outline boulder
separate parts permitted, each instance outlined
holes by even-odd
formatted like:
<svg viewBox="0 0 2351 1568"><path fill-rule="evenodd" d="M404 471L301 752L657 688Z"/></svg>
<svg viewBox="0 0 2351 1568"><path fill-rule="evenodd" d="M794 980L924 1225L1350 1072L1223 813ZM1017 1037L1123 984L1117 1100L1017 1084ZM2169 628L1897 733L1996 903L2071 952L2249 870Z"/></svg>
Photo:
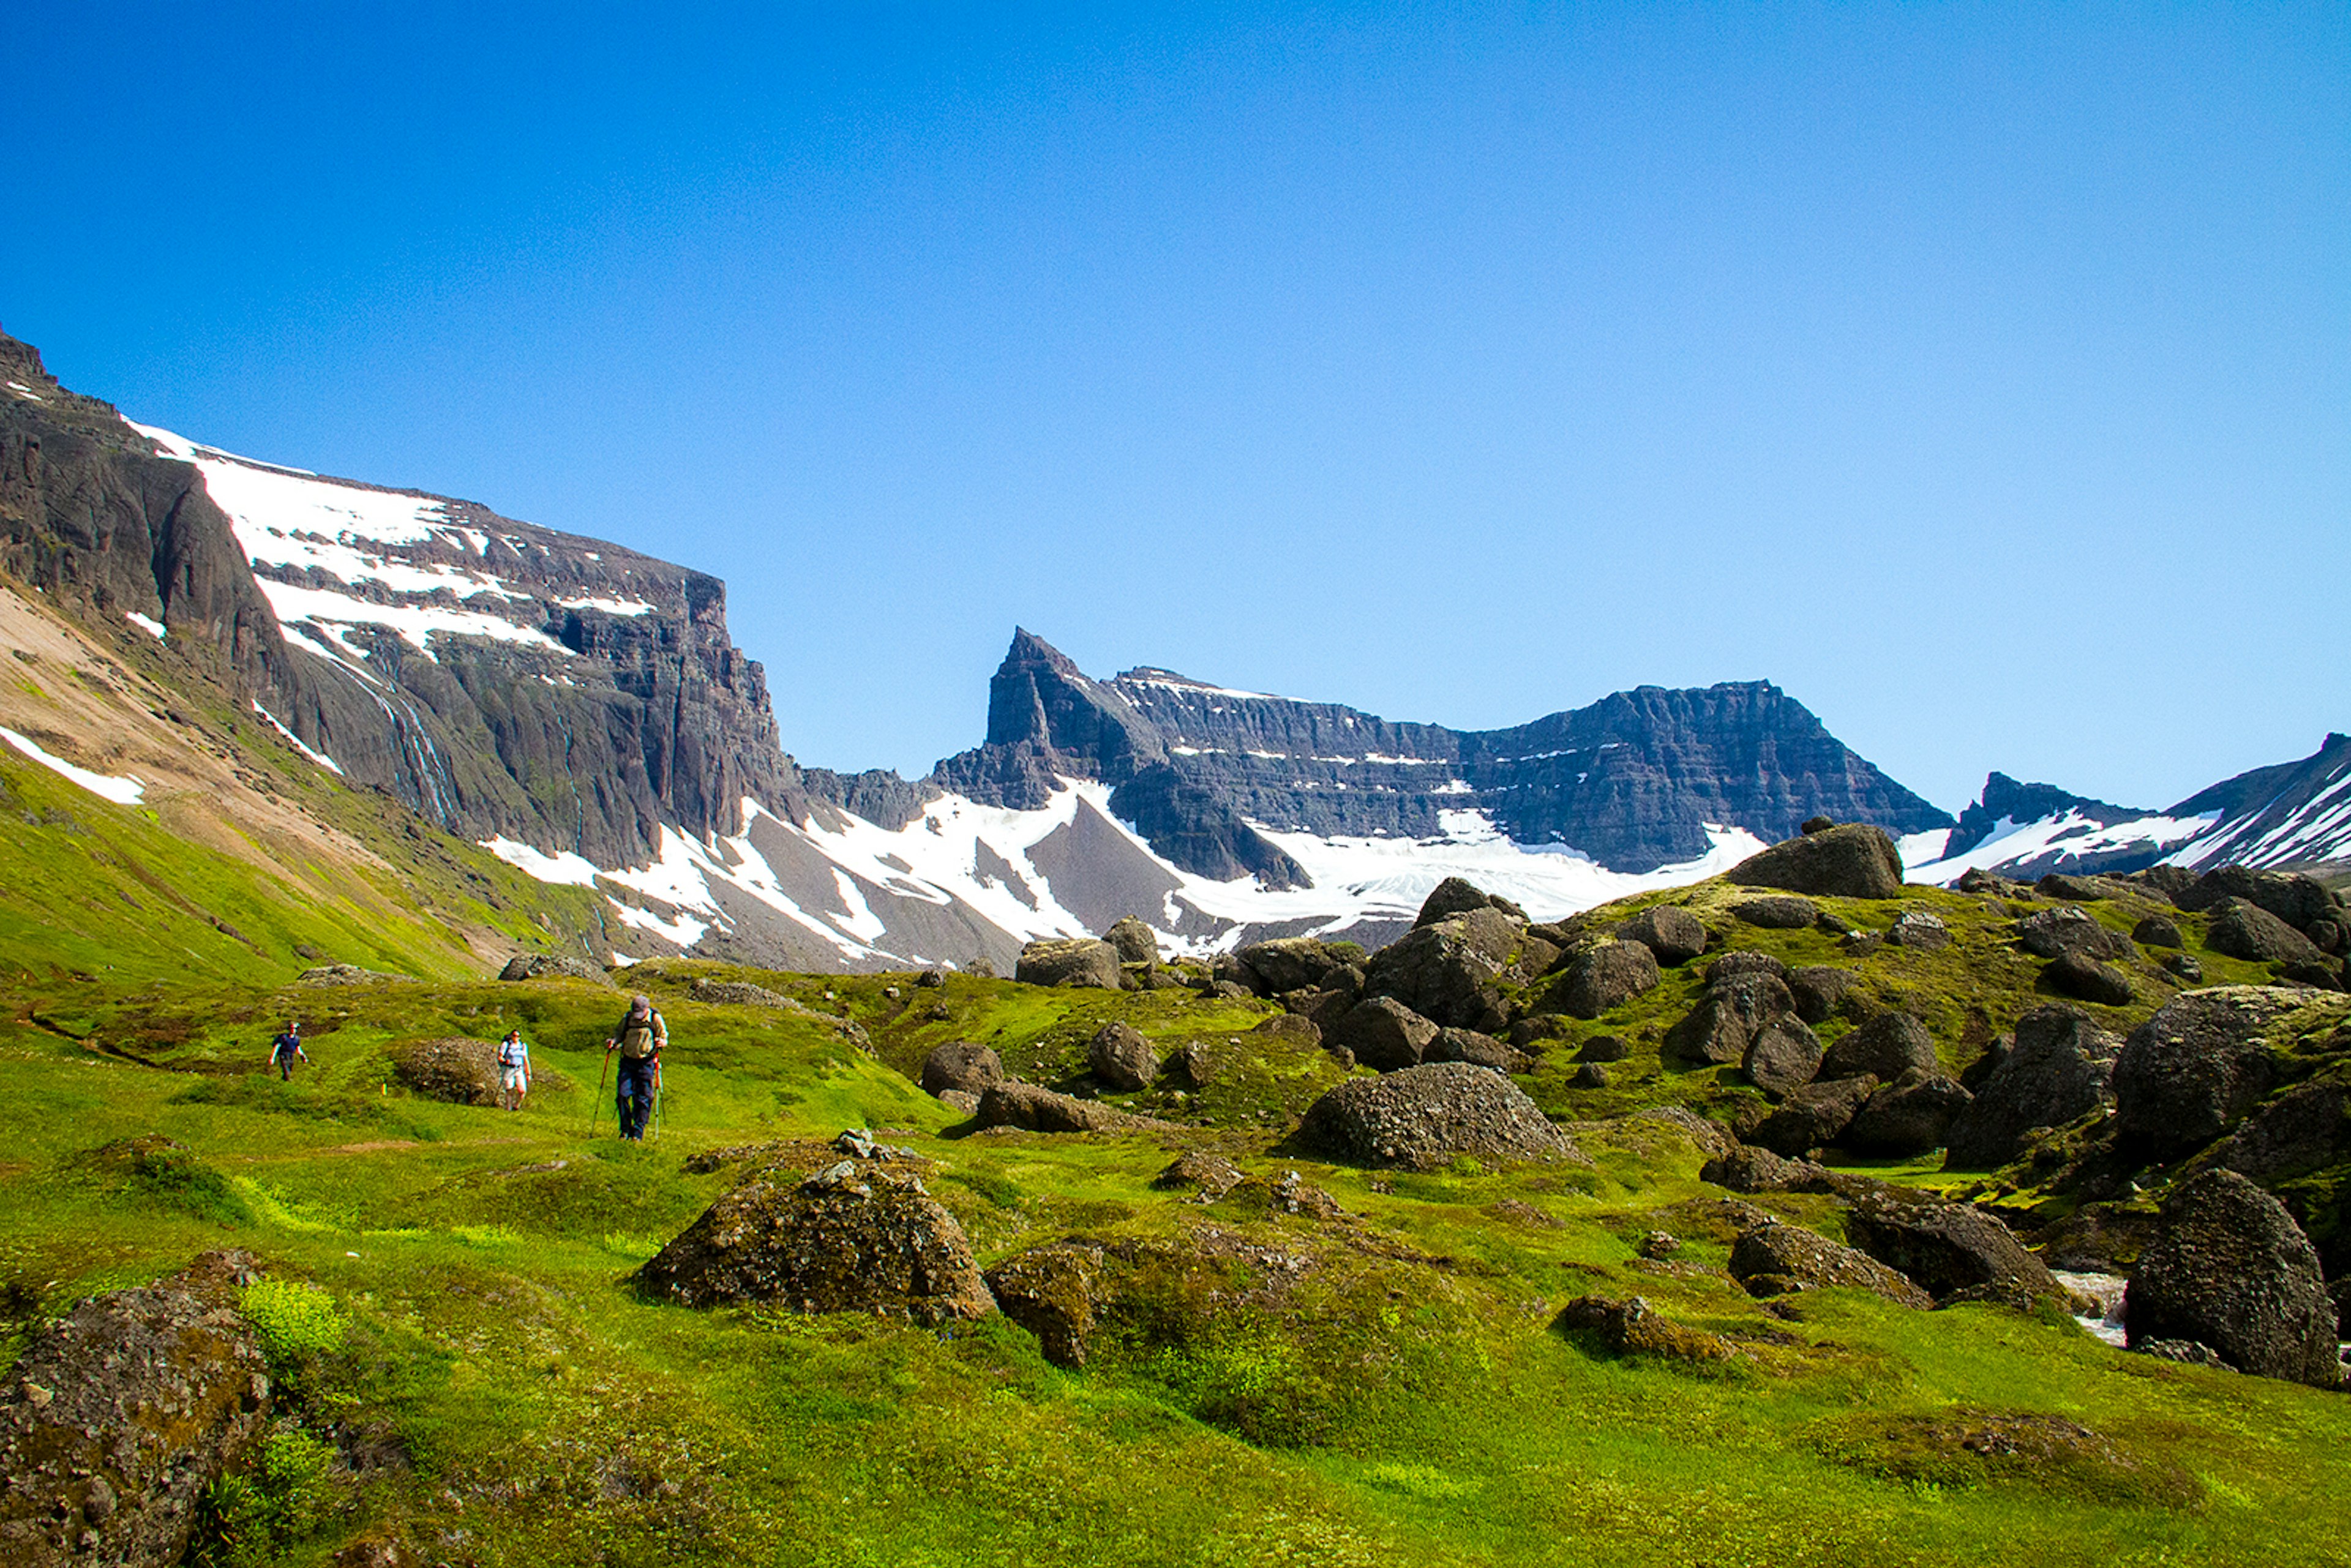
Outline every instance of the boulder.
<svg viewBox="0 0 2351 1568"><path fill-rule="evenodd" d="M1743 1194L1813 1189L1823 1168L1804 1160L1787 1158L1755 1145L1739 1145L1708 1160L1701 1168L1700 1179Z"/></svg>
<svg viewBox="0 0 2351 1568"><path fill-rule="evenodd" d="M1838 825L1833 819L1824 815L1816 815L1806 819L1801 825L1799 833L1808 836L1833 829Z"/></svg>
<svg viewBox="0 0 2351 1568"><path fill-rule="evenodd" d="M2064 953L2046 966L2043 974L2056 992L2103 1006L2126 1007L2134 999L2129 978L2121 971L2078 950Z"/></svg>
<svg viewBox="0 0 2351 1568"><path fill-rule="evenodd" d="M611 982L601 967L574 956L540 953L516 954L498 975L501 981L517 982L545 978L580 978L608 986Z"/></svg>
<svg viewBox="0 0 2351 1568"><path fill-rule="evenodd" d="M1631 1046L1618 1035L1604 1033L1592 1036L1580 1046L1573 1060L1579 1062L1612 1062L1625 1060L1630 1055Z"/></svg>
<svg viewBox="0 0 2351 1568"><path fill-rule="evenodd" d="M1790 979L1792 972L1786 964L1772 955L1754 950L1734 950L1720 956L1707 969L1706 981L1710 986L1741 976L1756 974L1768 975L1784 983Z"/></svg>
<svg viewBox="0 0 2351 1568"><path fill-rule="evenodd" d="M1815 1082L1794 1090L1748 1134L1748 1141L1792 1160L1835 1141L1878 1087L1875 1077L1859 1077L1830 1082Z"/></svg>
<svg viewBox="0 0 2351 1568"><path fill-rule="evenodd" d="M1834 966L1807 966L1792 970L1786 978L1797 1016L1809 1025L1820 1025L1835 1014L1847 993L1859 977L1852 970Z"/></svg>
<svg viewBox="0 0 2351 1568"><path fill-rule="evenodd" d="M1729 913L1743 923L1767 929L1796 930L1811 926L1818 916L1818 907L1810 899L1794 895L1773 895L1748 899L1729 906Z"/></svg>
<svg viewBox="0 0 2351 1568"><path fill-rule="evenodd" d="M1147 1088L1159 1075L1158 1053L1150 1041L1138 1031L1123 1022L1113 1021L1098 1031L1088 1042L1087 1060L1090 1071L1105 1084L1117 1091L1133 1092Z"/></svg>
<svg viewBox="0 0 2351 1568"><path fill-rule="evenodd" d="M2351 1086L2337 1079L2305 1083L2271 1101L2251 1115L2216 1150L2217 1164L2264 1185L2273 1185L2333 1166L2351 1165Z"/></svg>
<svg viewBox="0 0 2351 1568"><path fill-rule="evenodd" d="M1824 1081L1870 1074L1888 1082L1913 1070L1932 1073L1939 1069L1935 1043L1921 1021L1906 1013L1891 1011L1875 1015L1829 1046L1817 1075Z"/></svg>
<svg viewBox="0 0 2351 1568"><path fill-rule="evenodd" d="M2185 952L2168 953L2161 960L2162 968L2187 985L2200 985L2205 977L2199 961Z"/></svg>
<svg viewBox="0 0 2351 1568"><path fill-rule="evenodd" d="M1264 994L1277 995L1299 989L1328 989L1350 966L1350 956L1320 940L1307 937L1290 937L1252 944L1239 949L1232 956L1237 965L1248 971L1249 981ZM1217 977L1226 977L1220 967Z"/></svg>
<svg viewBox="0 0 2351 1568"><path fill-rule="evenodd" d="M2341 920L2342 901L2321 883L2304 874L2258 871L2231 864L2203 873L2189 886L2171 894L2176 906L2191 911L2207 910L2232 897L2250 903L2296 929L2304 930L2316 920Z"/></svg>
<svg viewBox="0 0 2351 1568"><path fill-rule="evenodd" d="M1662 979L1657 959L1649 946L1635 941L1604 941L1585 946L1570 956L1551 994L1562 1010L1579 1019L1593 1019L1656 987Z"/></svg>
<svg viewBox="0 0 2351 1568"><path fill-rule="evenodd" d="M1567 1086L1573 1089L1586 1090L1605 1089L1611 1085L1613 1080L1607 1067L1600 1061L1580 1063L1567 1078Z"/></svg>
<svg viewBox="0 0 2351 1568"><path fill-rule="evenodd" d="M271 1389L260 1345L239 1309L241 1287L254 1278L255 1261L247 1253L207 1252L179 1275L82 1301L59 1320L38 1327L9 1371L0 1406L0 1560L25 1568L94 1563L169 1568L187 1552L209 1489L245 1462L262 1435L271 1414Z"/></svg>
<svg viewBox="0 0 2351 1568"><path fill-rule="evenodd" d="M2133 954L2129 940L2102 925L2085 911L2070 904L2032 913L2015 924L2020 944L2036 956L2053 960L2069 952L2079 952L2096 960L2126 959Z"/></svg>
<svg viewBox="0 0 2351 1568"><path fill-rule="evenodd" d="M2168 1002L2130 1035L2116 1062L2113 1077L2116 1133L2123 1142L2147 1157L2159 1160L2202 1146L2227 1133L2271 1091L2276 1080L2262 1032L2273 1020L2311 999L2312 992L2286 988L2224 987L2184 994Z"/></svg>
<svg viewBox="0 0 2351 1568"><path fill-rule="evenodd" d="M500 1104L496 1042L458 1037L397 1040L387 1048L394 1078L425 1098L463 1105L495 1107ZM546 1093L572 1088L570 1078L555 1069L534 1063L531 1075L536 1088Z"/></svg>
<svg viewBox="0 0 2351 1568"><path fill-rule="evenodd" d="M1389 995L1436 1023L1494 1030L1507 1023L1497 1001L1495 987L1518 944L1523 926L1498 909L1481 906L1419 927L1374 955L1365 970L1365 995Z"/></svg>
<svg viewBox="0 0 2351 1568"><path fill-rule="evenodd" d="M1911 1201L1881 1191L1860 1194L1845 1218L1848 1239L1865 1253L1904 1274L1941 1301L1961 1291L1992 1288L2036 1298L2064 1294L2046 1268L1998 1217L1964 1204Z"/></svg>
<svg viewBox="0 0 2351 1568"><path fill-rule="evenodd" d="M1048 1243L1008 1257L986 1271L983 1279L998 1307L1008 1320L1035 1335L1047 1360L1071 1370L1085 1365L1090 1339L1095 1328L1106 1255L1101 1246L1075 1240Z"/></svg>
<svg viewBox="0 0 2351 1568"><path fill-rule="evenodd" d="M1812 1081L1821 1063L1823 1050L1810 1028L1791 1012L1770 1017L1751 1036L1740 1061L1748 1080L1776 1100Z"/></svg>
<svg viewBox="0 0 2351 1568"><path fill-rule="evenodd" d="M1947 1165L1953 1169L1992 1169L2021 1157L2032 1130L2064 1125L2114 1102L2112 1080L2122 1041L2072 1007L2040 1008L2017 1021L2013 1042L1949 1129Z"/></svg>
<svg viewBox="0 0 2351 1568"><path fill-rule="evenodd" d="M1939 916L1924 910L1907 910L1901 915L1887 933L1887 941L1894 945L1918 951L1934 951L1949 946L1952 939L1947 925Z"/></svg>
<svg viewBox="0 0 2351 1568"><path fill-rule="evenodd" d="M998 1053L990 1048L966 1040L954 1040L935 1048L926 1055L920 1074L920 1087L935 1097L953 1091L977 1096L1007 1077Z"/></svg>
<svg viewBox="0 0 2351 1568"><path fill-rule="evenodd" d="M1838 944L1840 950L1852 956L1865 957L1876 952L1886 944L1884 933L1867 930L1855 930L1842 936Z"/></svg>
<svg viewBox="0 0 2351 1568"><path fill-rule="evenodd" d="M2179 925L2166 915L2151 915L2140 920L2132 931L2133 939L2144 946L2179 949L2184 947L2184 939Z"/></svg>
<svg viewBox="0 0 2351 1568"><path fill-rule="evenodd" d="M1868 1100L1839 1138L1842 1145L1862 1154L1901 1158L1912 1157L1943 1146L1949 1128L1973 1098L1954 1078L1914 1069L1881 1087Z"/></svg>
<svg viewBox="0 0 2351 1568"><path fill-rule="evenodd" d="M1663 1043L1666 1053L1687 1060L1720 1063L1742 1062L1751 1043L1771 1020L1793 1013L1793 1001L1784 983L1768 973L1736 973L1723 979L1718 965L1717 975L1692 1010L1669 1030Z"/></svg>
<svg viewBox="0 0 2351 1568"><path fill-rule="evenodd" d="M1658 1312L1641 1296L1621 1301L1588 1294L1570 1301L1554 1318L1554 1327L1561 1333L1595 1341L1612 1355L1645 1354L1667 1359L1707 1362L1729 1359L1737 1354L1735 1347L1719 1336L1677 1324Z"/></svg>
<svg viewBox="0 0 2351 1568"><path fill-rule="evenodd" d="M1432 1062L1465 1062L1507 1074L1525 1071L1529 1064L1523 1054L1490 1036L1475 1030L1448 1028L1439 1030L1425 1049L1422 1061Z"/></svg>
<svg viewBox="0 0 2351 1568"><path fill-rule="evenodd" d="M1376 1079L1355 1078L1336 1087L1310 1106L1298 1134L1303 1145L1334 1160L1376 1167L1432 1170L1465 1155L1493 1163L1580 1158L1574 1148L1524 1092L1501 1074L1465 1063L1437 1063L1410 1067Z"/></svg>
<svg viewBox="0 0 2351 1568"><path fill-rule="evenodd" d="M1415 920L1415 928L1431 925L1454 915L1494 906L1494 898L1463 878L1447 876L1430 892Z"/></svg>
<svg viewBox="0 0 2351 1568"><path fill-rule="evenodd" d="M1354 1005L1325 1037L1329 1044L1353 1051L1355 1061L1384 1073L1416 1066L1423 1059L1427 1044L1437 1037L1438 1026L1389 996L1378 996Z"/></svg>
<svg viewBox="0 0 2351 1568"><path fill-rule="evenodd" d="M1122 976L1118 949L1106 942L1091 938L1059 939L1050 938L1033 941L1023 946L1016 965L1015 980L1020 983L1048 987L1073 987L1120 989Z"/></svg>
<svg viewBox="0 0 2351 1568"><path fill-rule="evenodd" d="M1271 1037L1294 1042L1303 1048L1318 1048L1322 1042L1323 1031L1311 1015L1283 1014L1266 1019L1249 1032L1254 1035Z"/></svg>
<svg viewBox="0 0 2351 1568"><path fill-rule="evenodd" d="M2297 929L2257 904L2242 898L2226 897L2211 906L2204 943L2210 950L2251 962L2294 963L2323 959L2321 950Z"/></svg>
<svg viewBox="0 0 2351 1568"><path fill-rule="evenodd" d="M2125 1298L2125 1329L2133 1346L2154 1340L2184 1339L2209 1345L2241 1371L2334 1389L2343 1385L2335 1311L2310 1242L2282 1205L2252 1181L2231 1170L2208 1170L2187 1182L2165 1202L2157 1236L2140 1257Z"/></svg>
<svg viewBox="0 0 2351 1568"><path fill-rule="evenodd" d="M1079 1099L1017 1080L1008 1079L989 1086L981 1095L976 1116L983 1126L1005 1126L1049 1134L1110 1132L1143 1129L1165 1124L1128 1114L1093 1101Z"/></svg>
<svg viewBox="0 0 2351 1568"><path fill-rule="evenodd" d="M1211 1153L1192 1150L1180 1155L1159 1172L1151 1184L1156 1189L1171 1191L1196 1191L1213 1200L1241 1183L1244 1174L1228 1159Z"/></svg>
<svg viewBox="0 0 2351 1568"><path fill-rule="evenodd" d="M2342 954L2350 938L2341 919L2322 919L2311 923L2304 934L2324 952L2333 956Z"/></svg>
<svg viewBox="0 0 2351 1568"><path fill-rule="evenodd" d="M1815 896L1886 899L1901 896L1904 869L1897 848L1883 830L1870 825L1848 824L1784 841L1737 865L1726 879L1736 885L1767 887Z"/></svg>
<svg viewBox="0 0 2351 1568"><path fill-rule="evenodd" d="M722 1197L632 1276L642 1290L693 1307L768 1302L803 1312L847 1312L895 1318L927 1326L983 1316L996 1306L956 1218L929 1197L919 1180L844 1159L810 1177L776 1167L757 1173Z"/></svg>
<svg viewBox="0 0 2351 1568"><path fill-rule="evenodd" d="M1687 910L1671 905L1657 905L1616 927L1614 935L1618 940L1637 942L1649 949L1660 965L1676 966L1700 956L1706 949L1708 936L1703 925Z"/></svg>
<svg viewBox="0 0 2351 1568"><path fill-rule="evenodd" d="M1933 1306L1932 1297L1903 1275L1857 1250L1832 1241L1801 1227L1771 1221L1743 1231L1731 1248L1728 1270L1753 1296L1788 1294L1792 1289L1856 1288L1869 1291L1901 1305L1922 1310Z"/></svg>
<svg viewBox="0 0 2351 1568"><path fill-rule="evenodd" d="M1127 915L1115 922L1102 936L1116 950L1123 964L1156 964L1159 959L1155 933L1137 916Z"/></svg>

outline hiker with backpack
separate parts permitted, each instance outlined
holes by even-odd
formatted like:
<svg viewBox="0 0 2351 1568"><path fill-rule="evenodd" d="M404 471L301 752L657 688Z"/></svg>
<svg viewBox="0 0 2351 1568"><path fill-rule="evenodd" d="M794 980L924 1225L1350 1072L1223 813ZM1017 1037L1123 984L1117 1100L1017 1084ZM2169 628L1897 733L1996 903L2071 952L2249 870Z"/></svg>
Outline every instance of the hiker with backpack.
<svg viewBox="0 0 2351 1568"><path fill-rule="evenodd" d="M271 1045L269 1063L280 1071L281 1082L289 1080L297 1061L308 1065L309 1061L300 1040L298 1019L289 1019L284 1031L274 1039Z"/></svg>
<svg viewBox="0 0 2351 1568"><path fill-rule="evenodd" d="M605 1046L608 1061L617 1049L619 1055L617 1109L622 1137L641 1142L652 1114L660 1083L660 1052L666 1044L665 1022L644 994L633 995L630 1009Z"/></svg>
<svg viewBox="0 0 2351 1568"><path fill-rule="evenodd" d="M507 1110L519 1112L530 1086L528 1048L517 1030L511 1030L501 1042L497 1051L500 1103Z"/></svg>

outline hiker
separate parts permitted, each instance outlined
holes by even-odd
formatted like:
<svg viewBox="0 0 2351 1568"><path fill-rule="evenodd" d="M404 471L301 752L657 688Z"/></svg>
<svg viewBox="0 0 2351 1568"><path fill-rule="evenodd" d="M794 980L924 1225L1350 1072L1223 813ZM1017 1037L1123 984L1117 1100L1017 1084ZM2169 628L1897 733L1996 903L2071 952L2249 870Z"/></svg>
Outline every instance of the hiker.
<svg viewBox="0 0 2351 1568"><path fill-rule="evenodd" d="M289 1019L284 1031L276 1037L271 1044L270 1065L280 1071L281 1082L289 1080L297 1061L308 1064L309 1061L301 1042L298 1019Z"/></svg>
<svg viewBox="0 0 2351 1568"><path fill-rule="evenodd" d="M519 1112L530 1085L528 1048L517 1029L509 1031L498 1047L499 1085L500 1102L504 1109Z"/></svg>
<svg viewBox="0 0 2351 1568"><path fill-rule="evenodd" d="M646 995L636 994L613 1036L605 1041L608 1057L617 1049L621 1055L617 1079L617 1108L621 1135L625 1139L641 1142L650 1118L660 1082L660 1052L666 1043L665 1023Z"/></svg>

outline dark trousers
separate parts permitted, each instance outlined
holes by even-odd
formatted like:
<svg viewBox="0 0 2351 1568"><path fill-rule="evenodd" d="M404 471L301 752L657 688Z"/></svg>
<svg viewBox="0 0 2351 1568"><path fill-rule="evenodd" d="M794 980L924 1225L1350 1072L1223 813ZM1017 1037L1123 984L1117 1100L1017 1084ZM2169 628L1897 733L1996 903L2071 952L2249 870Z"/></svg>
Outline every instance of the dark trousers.
<svg viewBox="0 0 2351 1568"><path fill-rule="evenodd" d="M627 1139L642 1139L653 1108L656 1072L654 1061L650 1058L632 1060L622 1057L618 1069L617 1110L621 1135Z"/></svg>
<svg viewBox="0 0 2351 1568"><path fill-rule="evenodd" d="M283 1053L277 1058L277 1063L281 1073L281 1081L290 1080L290 1076L298 1059L291 1053Z"/></svg>

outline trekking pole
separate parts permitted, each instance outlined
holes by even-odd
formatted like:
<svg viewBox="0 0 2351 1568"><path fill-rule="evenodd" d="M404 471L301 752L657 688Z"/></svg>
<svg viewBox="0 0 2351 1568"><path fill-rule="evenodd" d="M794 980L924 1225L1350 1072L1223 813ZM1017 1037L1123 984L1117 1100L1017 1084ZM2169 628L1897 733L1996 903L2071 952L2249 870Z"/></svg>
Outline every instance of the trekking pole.
<svg viewBox="0 0 2351 1568"><path fill-rule="evenodd" d="M601 1119L601 1109L606 1080L610 1071L611 1056L609 1048L605 1053L600 1071L600 1082L595 1099L591 1105L591 1124L589 1136L592 1140L596 1134L596 1128Z"/></svg>
<svg viewBox="0 0 2351 1568"><path fill-rule="evenodd" d="M653 1142L659 1143L663 1124L663 1109L665 1086L663 1077L657 1073L655 1080L652 1121Z"/></svg>

